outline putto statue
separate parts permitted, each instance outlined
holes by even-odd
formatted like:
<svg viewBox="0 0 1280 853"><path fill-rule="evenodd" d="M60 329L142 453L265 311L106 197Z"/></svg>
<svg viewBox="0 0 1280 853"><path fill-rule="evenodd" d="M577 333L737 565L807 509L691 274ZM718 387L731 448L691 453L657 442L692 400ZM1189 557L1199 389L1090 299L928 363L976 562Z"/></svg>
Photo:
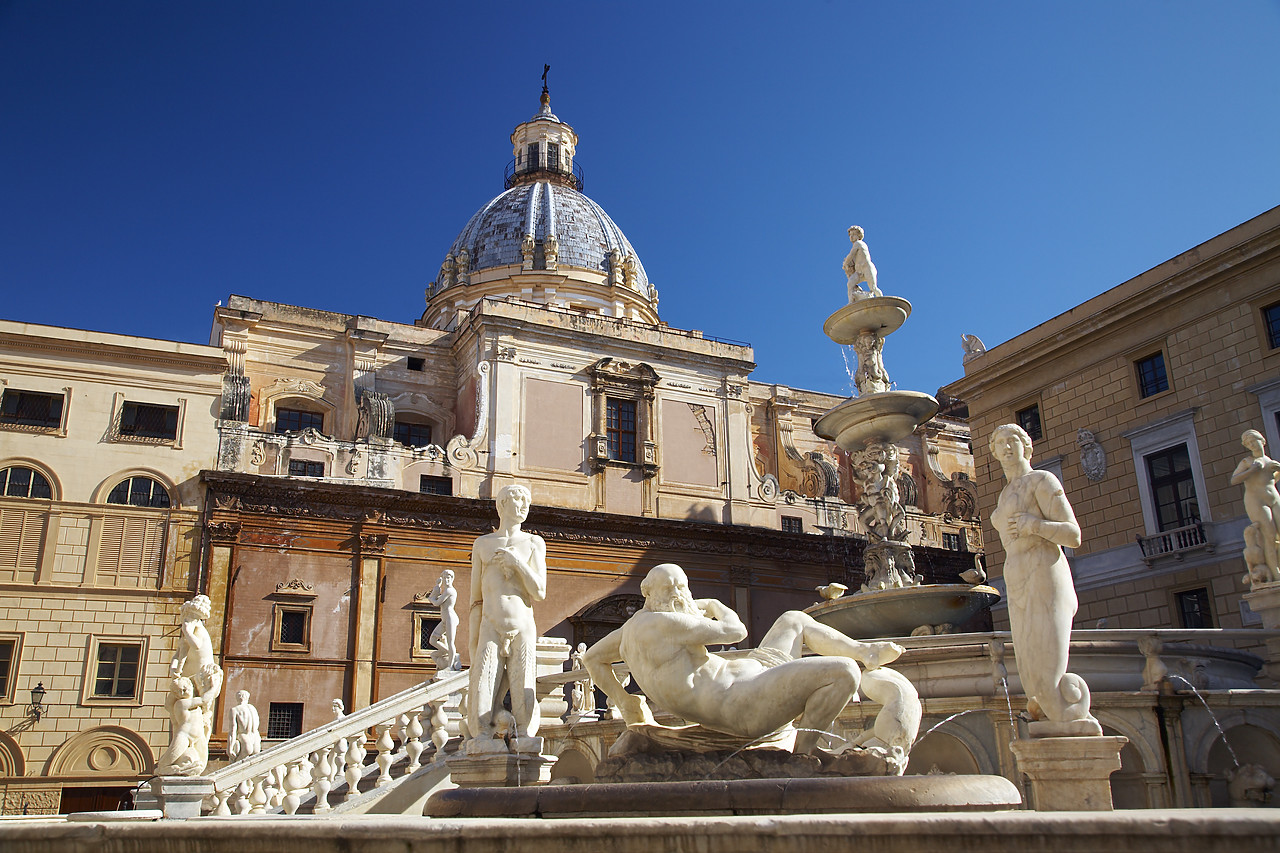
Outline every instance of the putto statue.
<svg viewBox="0 0 1280 853"><path fill-rule="evenodd" d="M520 530L531 504L531 493L525 486L512 484L500 489L496 501L500 522L498 529L475 540L472 553L471 602L469 617L470 671L467 728L473 741L491 741L499 737L534 738L540 725L536 688L536 630L532 604L546 598L545 543L541 537ZM502 703L509 688L511 696L511 712L506 712Z"/></svg>
<svg viewBox="0 0 1280 853"><path fill-rule="evenodd" d="M208 761L208 742L212 729L214 702L220 693L224 673L215 661L210 638L204 622L211 614L211 601L207 595L198 595L181 605L179 637L169 671L172 680L166 706L171 718L171 744L157 764L156 775L197 776L203 773ZM197 722L200 734L196 736Z"/></svg>
<svg viewBox="0 0 1280 853"><path fill-rule="evenodd" d="M427 594L427 600L441 611L441 620L430 636L429 643L437 650L431 654L438 672L461 669L460 657L456 649L456 633L458 621L456 610L457 591L454 586L454 571L446 569L442 573L431 591Z"/></svg>
<svg viewBox="0 0 1280 853"><path fill-rule="evenodd" d="M848 235L852 244L851 248L843 263L843 270L847 277L848 298L851 303L861 298L883 296L877 284L877 270L871 259L869 249L864 240L864 230L856 225L848 228ZM859 282L867 282L867 291L862 290L859 286Z"/></svg>
<svg viewBox="0 0 1280 853"><path fill-rule="evenodd" d="M1237 466L1231 477L1231 484L1244 486L1244 501L1247 514L1252 523L1246 530L1244 536L1246 547L1244 553L1249 572L1245 579L1253 588L1260 584L1280 581L1280 494L1276 487L1276 480L1280 473L1280 463L1265 454L1265 438L1257 430L1244 431L1241 442L1251 452Z"/></svg>
<svg viewBox="0 0 1280 853"><path fill-rule="evenodd" d="M1082 534L1061 484L1051 472L1031 469L1032 440L1020 426L1008 424L996 427L989 439L989 450L1001 466L1007 482L990 519L1006 551L1004 573L1013 646L1019 665L1019 672L1033 722L1030 727L1031 736L1101 736L1101 727L1090 713L1090 694L1084 679L1067 671L1071 625L1078 605L1072 578L1062 547L1079 548Z"/></svg>
<svg viewBox="0 0 1280 853"><path fill-rule="evenodd" d="M238 704L231 709L231 723L228 739L228 756L233 762L261 752L260 718L257 709L249 703L250 693L241 689L237 694Z"/></svg>
<svg viewBox="0 0 1280 853"><path fill-rule="evenodd" d="M736 612L715 599L692 599L685 572L675 564L661 564L650 571L640 587L646 602L624 625L587 650L583 659L594 681L618 708L629 729L661 743L697 751L763 745L789 747L796 753L817 753L820 737L857 693L862 676L858 661L872 671L898 657L904 649L891 642L864 643L852 639L797 610L784 613L747 657L726 658L707 650L708 645L739 643L749 635ZM910 744L916 731L897 731L888 716L875 735L888 745ZM657 725L645 699L695 725L678 728ZM611 664L624 660L645 696L627 693ZM914 704L915 726L919 721L919 701L906 679L884 686L885 696L899 688L910 692L901 701ZM909 724L912 712L890 714ZM818 656L800 657L805 645Z"/></svg>

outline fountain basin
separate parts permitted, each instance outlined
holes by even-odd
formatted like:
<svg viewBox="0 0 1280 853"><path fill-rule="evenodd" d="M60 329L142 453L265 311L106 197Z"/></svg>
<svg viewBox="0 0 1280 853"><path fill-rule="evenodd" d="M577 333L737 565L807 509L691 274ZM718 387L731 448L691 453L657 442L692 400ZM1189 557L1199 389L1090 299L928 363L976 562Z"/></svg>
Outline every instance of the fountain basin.
<svg viewBox="0 0 1280 853"><path fill-rule="evenodd" d="M934 626L945 623L961 625L980 612L993 606L1002 597L996 589L983 585L971 586L967 584L935 584L858 593L813 605L804 610L813 618L855 639L866 639L909 636L913 630L923 625Z"/></svg>
<svg viewBox="0 0 1280 853"><path fill-rule="evenodd" d="M862 297L836 311L824 323L823 332L836 343L846 345L853 344L861 331L875 331L880 337L884 337L901 327L911 312L911 304L905 299L893 296Z"/></svg>
<svg viewBox="0 0 1280 853"><path fill-rule="evenodd" d="M937 413L940 404L931 396L922 392L896 390L864 395L849 399L824 414L813 423L813 430L819 437L836 442L841 449L847 452L861 451L870 441L896 442L910 435L918 425L927 421Z"/></svg>

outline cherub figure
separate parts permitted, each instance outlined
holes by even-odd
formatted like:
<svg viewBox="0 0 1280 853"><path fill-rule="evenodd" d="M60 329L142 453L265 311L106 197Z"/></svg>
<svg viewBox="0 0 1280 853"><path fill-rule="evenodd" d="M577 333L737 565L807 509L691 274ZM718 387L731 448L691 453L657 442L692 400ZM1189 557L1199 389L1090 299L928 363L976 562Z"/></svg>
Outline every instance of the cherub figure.
<svg viewBox="0 0 1280 853"><path fill-rule="evenodd" d="M172 680L166 702L166 709L171 719L171 742L157 762L155 774L162 776L198 776L204 772L208 759L208 742L205 730L204 701L194 694L194 685L189 678L179 676Z"/></svg>

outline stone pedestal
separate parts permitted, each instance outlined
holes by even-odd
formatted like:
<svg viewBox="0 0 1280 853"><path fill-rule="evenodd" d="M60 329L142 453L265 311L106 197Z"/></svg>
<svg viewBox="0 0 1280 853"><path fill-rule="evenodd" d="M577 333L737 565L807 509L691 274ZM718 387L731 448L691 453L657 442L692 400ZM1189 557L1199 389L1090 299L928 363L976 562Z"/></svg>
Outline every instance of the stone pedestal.
<svg viewBox="0 0 1280 853"><path fill-rule="evenodd" d="M203 799L213 796L214 791L213 780L209 777L191 777L163 776L151 778L148 787L141 790L135 804L138 809L157 808L163 811L165 817L171 819L182 819L200 817Z"/></svg>
<svg viewBox="0 0 1280 853"><path fill-rule="evenodd" d="M509 744L503 740L487 740L473 739L464 742L460 751L448 758L447 763L452 781L460 788L495 787L519 787L545 785L550 781L551 768L558 759L540 754L543 744L542 738L515 738Z"/></svg>
<svg viewBox="0 0 1280 853"><path fill-rule="evenodd" d="M1264 630L1273 631L1280 630L1280 582L1256 584L1251 592L1245 593L1242 597L1247 603L1250 609L1261 618ZM1280 637L1272 637L1265 640L1267 651L1267 661L1263 668L1262 675L1274 682L1280 682Z"/></svg>
<svg viewBox="0 0 1280 853"><path fill-rule="evenodd" d="M1027 776L1030 784L1031 806L1037 811L1112 811L1113 807L1109 776L1121 767L1120 750L1128 742L1127 738L1116 736L1091 737L1048 737L1014 741L1011 745L1018 771Z"/></svg>

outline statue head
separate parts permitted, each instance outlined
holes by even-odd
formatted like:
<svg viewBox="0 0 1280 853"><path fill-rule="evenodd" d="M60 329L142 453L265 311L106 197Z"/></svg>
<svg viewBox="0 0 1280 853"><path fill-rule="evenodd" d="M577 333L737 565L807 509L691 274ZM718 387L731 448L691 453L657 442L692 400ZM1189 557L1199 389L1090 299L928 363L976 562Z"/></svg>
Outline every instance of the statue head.
<svg viewBox="0 0 1280 853"><path fill-rule="evenodd" d="M1265 450L1266 441L1264 436L1259 431L1252 429L1248 429L1242 434L1241 441L1244 446L1256 455L1262 455Z"/></svg>
<svg viewBox="0 0 1280 853"><path fill-rule="evenodd" d="M1005 424L995 428L990 435L988 448L991 455L998 458L997 447L1008 435L1012 435L1021 442L1023 449L1022 454L1025 459L1030 460L1032 453L1032 440L1027 432L1019 426L1014 424Z"/></svg>
<svg viewBox="0 0 1280 853"><path fill-rule="evenodd" d="M455 577L455 573L452 570L446 569L441 572L440 581L443 586L452 586Z"/></svg>
<svg viewBox="0 0 1280 853"><path fill-rule="evenodd" d="M683 569L675 564L660 564L652 569L641 584L641 591L645 598L644 609L657 612L674 612L695 615L700 614L689 590L687 577Z"/></svg>
<svg viewBox="0 0 1280 853"><path fill-rule="evenodd" d="M171 687L172 691L180 698L186 699L191 698L194 694L194 686L191 680L183 675L173 679Z"/></svg>
<svg viewBox="0 0 1280 853"><path fill-rule="evenodd" d="M183 621L189 621L192 619L203 621L211 616L211 600L207 595L201 594L194 597L182 605L181 610L181 617Z"/></svg>
<svg viewBox="0 0 1280 853"><path fill-rule="evenodd" d="M496 503L499 516L505 523L510 520L521 522L526 518L531 502L531 491L526 487L519 484L510 484L501 489L496 498Z"/></svg>
<svg viewBox="0 0 1280 853"><path fill-rule="evenodd" d="M241 704L246 704L250 697L250 693L246 690L239 690L236 695L238 702Z"/></svg>
<svg viewBox="0 0 1280 853"><path fill-rule="evenodd" d="M335 698L331 704L331 708L335 715L340 716L344 714L345 707L343 702L341 699Z"/></svg>
<svg viewBox="0 0 1280 853"><path fill-rule="evenodd" d="M864 239L864 230L859 226L855 225L848 228L848 235L851 241L854 242Z"/></svg>
<svg viewBox="0 0 1280 853"><path fill-rule="evenodd" d="M577 644L576 649L578 653L585 653L587 646L586 642L581 642Z"/></svg>

